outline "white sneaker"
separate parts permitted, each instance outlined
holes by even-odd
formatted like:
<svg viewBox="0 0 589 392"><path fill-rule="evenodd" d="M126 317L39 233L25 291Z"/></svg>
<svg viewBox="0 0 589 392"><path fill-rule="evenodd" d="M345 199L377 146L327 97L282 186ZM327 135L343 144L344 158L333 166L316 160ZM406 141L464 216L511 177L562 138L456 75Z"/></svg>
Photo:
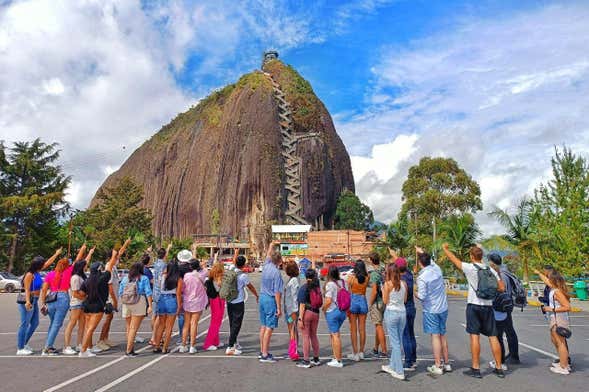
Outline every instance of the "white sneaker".
<svg viewBox="0 0 589 392"><path fill-rule="evenodd" d="M233 354L231 355L238 356L242 354L242 350L238 349L239 348L234 348L233 350Z"/></svg>
<svg viewBox="0 0 589 392"><path fill-rule="evenodd" d="M196 347L192 346L191 346L189 350L189 353L192 354L198 353L197 352L197 351Z"/></svg>
<svg viewBox="0 0 589 392"><path fill-rule="evenodd" d="M82 345L80 344L78 344L75 349L77 352L81 352L82 350Z"/></svg>
<svg viewBox="0 0 589 392"><path fill-rule="evenodd" d="M87 358L96 357L96 354L87 349L86 351L82 352L81 352L77 355L81 358Z"/></svg>
<svg viewBox="0 0 589 392"><path fill-rule="evenodd" d="M88 350L93 353L95 353L93 354L99 353L103 351L101 348L96 345Z"/></svg>
<svg viewBox="0 0 589 392"><path fill-rule="evenodd" d="M34 351L30 345L27 344L23 347L27 350L32 352L31 353L35 352Z"/></svg>
<svg viewBox="0 0 589 392"><path fill-rule="evenodd" d="M439 367L434 364L434 365L427 367L427 371L431 374L436 376L443 375L444 371Z"/></svg>
<svg viewBox="0 0 589 392"><path fill-rule="evenodd" d="M225 354L228 355L233 355L234 351L233 347L230 347L228 346L225 351Z"/></svg>
<svg viewBox="0 0 589 392"><path fill-rule="evenodd" d="M494 361L490 361L489 363L489 367L493 369L497 368L496 367L496 362ZM505 364L501 364L501 368L503 371L507 371L508 369L506 365Z"/></svg>
<svg viewBox="0 0 589 392"><path fill-rule="evenodd" d="M551 367L557 368L561 368L559 364L559 362L555 362L557 363L553 363L552 362ZM569 364L566 369L570 372L572 371L571 367Z"/></svg>
<svg viewBox="0 0 589 392"><path fill-rule="evenodd" d="M358 362L360 359L359 355L354 353L350 353L352 354L348 354L347 357L348 359L353 361Z"/></svg>
<svg viewBox="0 0 589 392"><path fill-rule="evenodd" d="M364 352L360 352L357 354L359 358L359 360L364 360Z"/></svg>
<svg viewBox="0 0 589 392"><path fill-rule="evenodd" d="M205 350L208 351L215 351L219 348L216 346L212 345L210 346Z"/></svg>
<svg viewBox="0 0 589 392"><path fill-rule="evenodd" d="M453 370L450 364L443 364L443 371L446 372L452 372Z"/></svg>
<svg viewBox="0 0 589 392"><path fill-rule="evenodd" d="M568 375L570 374L570 372L568 368L563 368L558 365L559 366L556 366L550 367L550 371L557 374Z"/></svg>
<svg viewBox="0 0 589 392"><path fill-rule="evenodd" d="M74 355L78 353L70 346L69 346L64 349L63 349L62 353L65 355Z"/></svg>
<svg viewBox="0 0 589 392"><path fill-rule="evenodd" d="M343 368L343 364L342 362L335 359L332 359L331 361L327 363L327 367L328 366L336 368Z"/></svg>
<svg viewBox="0 0 589 392"><path fill-rule="evenodd" d="M179 349L179 353L184 353L188 352L188 348L184 345L181 345Z"/></svg>
<svg viewBox="0 0 589 392"><path fill-rule="evenodd" d="M388 365L382 365L381 368L381 370L389 374L395 373L393 369Z"/></svg>
<svg viewBox="0 0 589 392"><path fill-rule="evenodd" d="M405 380L405 378L404 374L400 374L393 371L391 374L392 377L400 380Z"/></svg>
<svg viewBox="0 0 589 392"><path fill-rule="evenodd" d="M33 352L29 350L25 348L17 350L16 355L19 356L25 356L33 354Z"/></svg>

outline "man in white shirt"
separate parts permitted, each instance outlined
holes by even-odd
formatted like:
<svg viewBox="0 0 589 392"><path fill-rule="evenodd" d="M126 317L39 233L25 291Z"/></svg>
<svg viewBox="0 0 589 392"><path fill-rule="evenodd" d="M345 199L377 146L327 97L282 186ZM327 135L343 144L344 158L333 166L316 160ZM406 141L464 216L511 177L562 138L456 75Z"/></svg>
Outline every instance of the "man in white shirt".
<svg viewBox="0 0 589 392"><path fill-rule="evenodd" d="M463 374L476 378L482 378L480 371L480 333L488 337L491 348L495 360L496 368L492 371L500 378L504 378L504 372L501 366L501 349L497 336L498 334L495 322L492 304L494 299L485 299L481 298L476 294L479 287L479 269L489 270L497 280L497 291L502 292L505 290L504 284L497 272L483 263L483 250L478 246L473 246L470 250L470 255L471 263L463 262L449 250L449 246L446 242L443 246L444 252L448 258L459 270L463 271L468 282L468 293L466 313L467 325L466 330L470 337L470 342L472 361L472 367Z"/></svg>

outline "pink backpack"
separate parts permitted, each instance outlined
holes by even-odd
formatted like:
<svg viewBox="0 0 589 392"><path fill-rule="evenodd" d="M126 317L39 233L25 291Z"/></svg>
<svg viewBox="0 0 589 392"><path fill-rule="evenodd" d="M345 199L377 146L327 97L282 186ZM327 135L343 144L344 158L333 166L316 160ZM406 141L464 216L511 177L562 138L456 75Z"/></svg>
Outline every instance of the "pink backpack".
<svg viewBox="0 0 589 392"><path fill-rule="evenodd" d="M337 304L340 311L346 312L350 309L351 303L351 296L349 292L345 287L344 281L340 281L342 282L342 286L340 287L338 283L337 302Z"/></svg>
<svg viewBox="0 0 589 392"><path fill-rule="evenodd" d="M318 310L322 307L323 303L323 301L320 289L317 287L312 290L309 291L310 305L312 309Z"/></svg>

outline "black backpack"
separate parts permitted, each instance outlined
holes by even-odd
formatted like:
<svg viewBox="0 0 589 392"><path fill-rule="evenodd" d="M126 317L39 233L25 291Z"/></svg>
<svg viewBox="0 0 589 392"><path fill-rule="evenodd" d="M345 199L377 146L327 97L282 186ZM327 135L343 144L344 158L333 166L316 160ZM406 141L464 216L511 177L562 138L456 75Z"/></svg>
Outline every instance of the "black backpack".
<svg viewBox="0 0 589 392"><path fill-rule="evenodd" d="M217 298L220 295L214 286L214 282L212 280L208 279L205 282L206 293L208 298L211 299Z"/></svg>
<svg viewBox="0 0 589 392"><path fill-rule="evenodd" d="M498 294L495 298L493 302L493 310L500 312L508 313L513 311L514 305L511 295L508 293L504 292Z"/></svg>
<svg viewBox="0 0 589 392"><path fill-rule="evenodd" d="M477 297L484 300L493 300L497 297L498 291L498 281L497 279L489 267L481 267L477 264L473 264L477 271L478 283L477 287L475 290Z"/></svg>
<svg viewBox="0 0 589 392"><path fill-rule="evenodd" d="M504 275L509 281L510 293L508 293L513 302L513 306L520 308L523 313L523 307L527 306L527 293L525 288L522 283L515 275L508 271L501 271Z"/></svg>

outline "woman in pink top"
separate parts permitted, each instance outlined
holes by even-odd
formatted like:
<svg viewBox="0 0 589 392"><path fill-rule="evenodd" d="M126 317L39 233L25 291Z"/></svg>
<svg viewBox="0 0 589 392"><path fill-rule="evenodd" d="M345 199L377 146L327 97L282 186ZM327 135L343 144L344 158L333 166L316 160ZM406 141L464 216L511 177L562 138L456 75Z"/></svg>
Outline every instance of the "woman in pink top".
<svg viewBox="0 0 589 392"><path fill-rule="evenodd" d="M75 261L70 266L67 257L59 260L54 270L48 273L45 278L40 297L41 307L41 312L50 316L50 322L45 347L42 352L42 356L59 354L53 345L66 316L68 312L70 300L69 294L70 282L74 264L78 261L83 259L86 248L85 243L79 251ZM48 288L52 293L56 293L56 299L51 302L47 302ZM92 257L90 252L89 257Z"/></svg>
<svg viewBox="0 0 589 392"><path fill-rule="evenodd" d="M184 327L182 333L182 345L178 351L184 353L188 351L187 346L187 341L188 335L190 332L190 347L189 352L192 354L197 352L196 347L196 338L199 320L202 312L208 303L208 299L204 283L208 275L208 271L201 266L200 261L192 259L191 264L192 271L184 275L182 291L184 315L185 319Z"/></svg>

